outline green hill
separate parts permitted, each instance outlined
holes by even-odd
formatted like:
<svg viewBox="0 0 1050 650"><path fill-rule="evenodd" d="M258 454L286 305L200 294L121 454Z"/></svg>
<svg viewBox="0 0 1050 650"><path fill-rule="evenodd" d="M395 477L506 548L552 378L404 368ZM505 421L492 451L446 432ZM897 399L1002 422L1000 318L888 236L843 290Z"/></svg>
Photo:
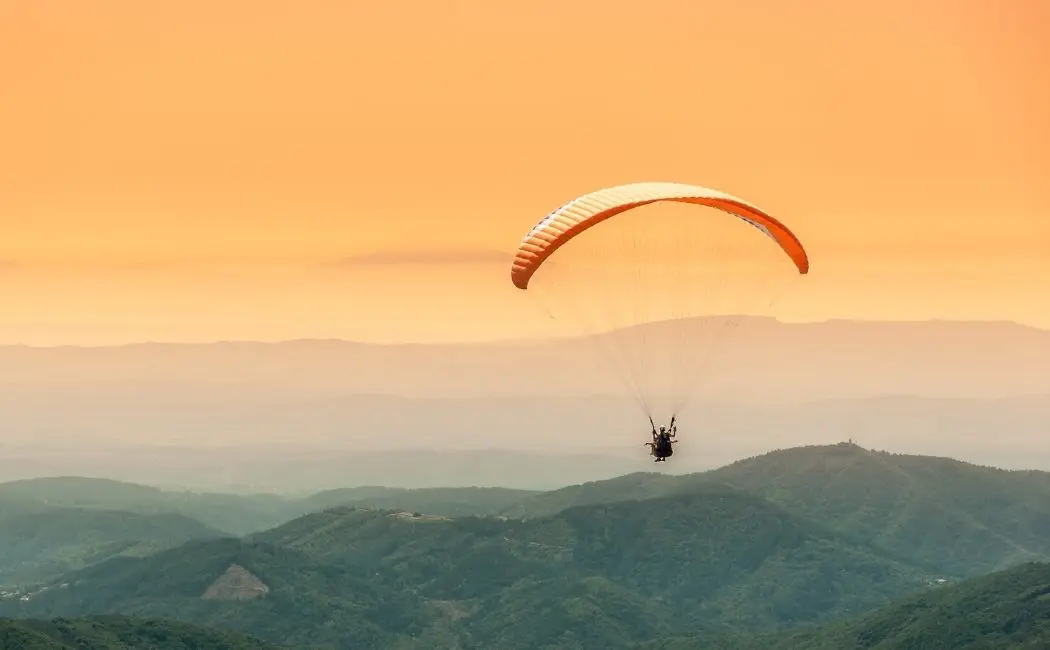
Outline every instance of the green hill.
<svg viewBox="0 0 1050 650"><path fill-rule="evenodd" d="M789 449L742 461L705 474L705 478L730 484L766 498L795 512L831 527L855 539L867 540L896 554L943 572L961 576L982 574L1022 562L1050 559L1050 472L1012 471L978 466L950 459L869 451L855 445L845 444L827 447Z"/></svg>
<svg viewBox="0 0 1050 650"><path fill-rule="evenodd" d="M141 514L181 514L230 535L242 535L268 529L307 513L341 505L400 510L450 516L483 515L494 514L538 493L533 491L496 488L439 488L409 489L365 486L324 491L305 498L289 498L273 495L240 495L171 491L105 479L70 477L54 477L0 483L0 512L42 510L55 507L119 510Z"/></svg>
<svg viewBox="0 0 1050 650"><path fill-rule="evenodd" d="M295 646L315 643L332 647L387 647L400 635L421 629L428 620L422 606L412 594L401 593L361 570L320 563L298 551L232 539L197 541L144 558L119 558L64 576L60 585L36 592L27 600L0 601L0 615L32 618L73 617L104 614L119 614L144 618L172 619L248 633L271 641Z"/></svg>
<svg viewBox="0 0 1050 650"><path fill-rule="evenodd" d="M48 507L91 508L126 511L141 514L180 514L232 535L241 535L270 528L309 511L294 501L273 495L253 495L249 496L171 491L105 479L73 477L52 477L0 483L0 501L23 509Z"/></svg>
<svg viewBox="0 0 1050 650"><path fill-rule="evenodd" d="M553 517L523 521L470 517L460 519L343 508L312 514L248 539L195 542L142 559L118 559L63 577L70 587L37 594L27 602L0 603L0 613L38 618L108 613L174 619L248 632L276 643L379 648L616 648L628 643L681 633L772 630L827 621L871 609L921 587L929 576L872 548L856 544L755 497L722 487L649 501L572 508Z"/></svg>
<svg viewBox="0 0 1050 650"><path fill-rule="evenodd" d="M83 619L25 620L18 621L0 620L0 650L130 650L140 648L154 650L279 650L279 646L272 645L249 637L228 632L204 629L173 621L141 620L118 617L96 617Z"/></svg>
<svg viewBox="0 0 1050 650"><path fill-rule="evenodd" d="M1000 650L1041 649L1050 647L1050 563L1028 563L1007 570L938 589L924 591L858 618L813 629L766 635L758 637L688 638L661 640L639 644L636 650L687 650L716 647L722 650L845 650L859 649L896 650Z"/></svg>
<svg viewBox="0 0 1050 650"><path fill-rule="evenodd" d="M635 474L558 490L534 496L502 512L509 517L548 516L571 506L663 497L703 490L717 484L738 487L858 541L872 544L938 572L958 576L977 575L1027 561L1050 559L1050 472L1012 471L978 466L949 459L871 451L846 443L838 445L796 448L768 453L703 473L676 477L656 474Z"/></svg>
<svg viewBox="0 0 1050 650"><path fill-rule="evenodd" d="M6 509L0 512L0 587L45 581L63 573L90 565L118 555L145 555L195 539L221 536L221 532L178 514L146 515L110 510L43 507L28 509Z"/></svg>
<svg viewBox="0 0 1050 650"><path fill-rule="evenodd" d="M326 492L301 500L170 493L132 486L65 479L0 485L0 550L40 575L54 575L60 566L86 566L29 590L0 595L0 615L37 618L114 614L177 620L245 632L281 644L421 650L443 646L468 650L485 648L618 649L659 642L667 647L794 648L787 643L825 643L798 648L848 648L841 641L875 609L907 594L951 594L956 587L937 586L1050 554L1050 473L1001 471L945 459L873 452L847 444L776 451L705 473L683 476L636 474L544 493L481 489L403 490L370 487ZM183 511L254 520L297 512L296 519L241 539L192 539L218 533L197 522L186 522ZM179 531L191 531L190 542L139 558L135 557L181 542ZM136 509L134 513L106 510L114 502ZM110 529L128 532L114 541L104 534ZM927 615L947 605L932 601ZM23 522L8 531L3 522Z"/></svg>
<svg viewBox="0 0 1050 650"><path fill-rule="evenodd" d="M485 647L497 650L522 647L629 648L636 650L696 650L716 647L720 650L1006 650L1050 647L1050 564L1032 563L939 589L926 590L859 617L818 627L752 636L742 634L664 638L632 644L631 639L653 635L672 613L648 606L630 592L599 578L561 584L562 600L552 601L533 583L524 583L504 593L507 608L539 600L541 609L532 621L543 624L522 630L506 626L504 618L483 616L478 631L486 638L484 644L460 644L446 632L393 644L393 648L456 647ZM29 620L0 620L0 650L109 650L146 647L157 650L278 650L283 647L305 650L309 645L276 646L245 636L166 620L101 616L78 619ZM458 611L446 605L443 609L454 615Z"/></svg>
<svg viewBox="0 0 1050 650"><path fill-rule="evenodd" d="M480 488L402 490L393 488L353 488L323 492L305 499L286 499L269 495L245 496L172 492L110 480L62 477L0 483L0 589L47 581L63 573L91 565L117 555L146 555L194 539L235 536L274 526L305 513L344 503L362 507L405 509L422 512L455 515L492 513L534 493L526 491ZM193 519L196 515L212 524Z"/></svg>

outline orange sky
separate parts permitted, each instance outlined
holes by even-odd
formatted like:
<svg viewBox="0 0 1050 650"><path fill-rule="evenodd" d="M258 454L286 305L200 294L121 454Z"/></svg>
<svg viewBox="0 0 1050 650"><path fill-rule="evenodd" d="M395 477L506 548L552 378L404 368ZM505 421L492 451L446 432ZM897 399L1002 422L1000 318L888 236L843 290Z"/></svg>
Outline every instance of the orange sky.
<svg viewBox="0 0 1050 650"><path fill-rule="evenodd" d="M0 0L0 290L5 295L0 341L44 344L168 340L265 339L323 336L389 341L489 338L534 333L536 308L510 287L506 265L493 251L510 252L534 221L575 194L635 179L705 184L746 197L788 221L809 248L814 270L778 307L783 318L1005 318L1050 327L1050 142L1050 4L1039 0L743 1L657 0L621 4L578 0L378 2L242 0L124 1ZM329 261L378 251L423 252L422 264L393 263L332 268ZM456 291L456 310L450 310L442 287Z"/></svg>

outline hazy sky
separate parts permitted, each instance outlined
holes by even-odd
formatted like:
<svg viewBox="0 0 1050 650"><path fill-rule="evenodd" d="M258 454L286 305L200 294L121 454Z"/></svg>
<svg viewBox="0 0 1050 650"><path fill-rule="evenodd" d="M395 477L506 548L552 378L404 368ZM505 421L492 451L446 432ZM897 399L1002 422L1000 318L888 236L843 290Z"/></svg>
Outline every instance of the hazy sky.
<svg viewBox="0 0 1050 650"><path fill-rule="evenodd" d="M327 337L390 341L487 338L530 334L542 318L509 283L509 255L532 223L573 195L624 181L665 180L704 184L750 198L788 222L809 248L813 270L778 307L786 320L840 317L1010 319L1050 327L1050 108L1050 3L1039 0L791 0L648 0L644 2L443 0L404 2L233 0L127 1L0 0L0 289L4 296L0 342L54 343Z"/></svg>

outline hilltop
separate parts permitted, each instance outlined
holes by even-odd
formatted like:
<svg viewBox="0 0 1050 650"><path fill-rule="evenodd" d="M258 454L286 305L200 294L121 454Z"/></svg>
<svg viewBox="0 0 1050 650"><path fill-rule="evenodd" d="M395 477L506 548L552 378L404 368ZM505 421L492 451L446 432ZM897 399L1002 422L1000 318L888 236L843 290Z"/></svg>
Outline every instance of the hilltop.
<svg viewBox="0 0 1050 650"><path fill-rule="evenodd" d="M512 517L545 516L573 506L688 493L715 484L732 486L764 498L788 510L854 539L872 544L938 572L968 577L1026 561L1050 559L1050 472L1012 471L975 465L951 459L871 451L846 442L838 445L794 448L767 453L704 473L679 476L641 473L548 492L519 503L502 514Z"/></svg>
<svg viewBox="0 0 1050 650"><path fill-rule="evenodd" d="M870 451L853 444L818 448L796 448L738 462L707 474L705 478L721 481L766 498L800 514L830 526L852 538L868 540L881 547L944 572L972 576L1028 561L1050 559L1050 473L1038 471L1010 471L943 458Z"/></svg>

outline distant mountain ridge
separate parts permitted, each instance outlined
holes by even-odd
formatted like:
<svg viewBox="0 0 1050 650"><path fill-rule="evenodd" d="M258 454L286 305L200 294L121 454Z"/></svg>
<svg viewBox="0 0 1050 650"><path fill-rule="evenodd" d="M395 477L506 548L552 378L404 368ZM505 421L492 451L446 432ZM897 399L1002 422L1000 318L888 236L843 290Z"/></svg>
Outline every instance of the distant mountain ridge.
<svg viewBox="0 0 1050 650"><path fill-rule="evenodd" d="M107 475L142 482L147 472L169 483L207 484L218 490L241 484L279 490L298 483L317 490L345 483L344 476L360 476L359 482L384 482L382 476L433 474L426 483L389 482L410 486L448 484L458 472L473 484L489 484L484 464L465 460L466 451L493 449L547 454L515 472L507 462L493 474L540 475L539 483L516 482L512 487L548 487L643 469L645 457L637 453L648 426L642 413L596 360L593 347L575 339L492 343L379 345L321 340L277 343L143 344L99 348L0 346L0 420L6 427L0 448L0 479L63 473ZM1050 467L1050 454L1034 443L1047 435L1050 407L1050 332L1011 323L834 321L794 324L750 317L724 349L716 379L701 386L681 417L681 453L669 471L697 471L772 447L856 439L869 446L901 448L917 453L950 453L1017 466ZM404 450L456 450L460 457L409 463ZM135 463L115 463L103 447L138 448ZM625 333L659 341L664 322L634 327ZM283 484L262 485L262 476L287 477ZM289 473L271 471L282 460ZM382 455L397 448L400 457Z"/></svg>
<svg viewBox="0 0 1050 650"><path fill-rule="evenodd" d="M594 364L593 350L576 338L466 344L417 344L383 345L330 340L304 340L276 343L224 342L208 344L145 343L111 347L0 347L0 381L22 398L44 388L61 392L77 387L89 399L123 387L146 399L157 391L188 391L202 397L220 387L228 400L255 393L293 398L377 394L428 397L583 395L619 390ZM770 318L745 317L744 334L727 343L719 358L733 370L713 387L709 397L747 402L760 392L760 402L867 396L889 393L934 396L986 397L1050 393L1050 332L1008 322L877 322L834 320L812 323L783 323ZM659 342L668 323L652 323L630 327L625 334ZM693 326L676 322L675 329Z"/></svg>
<svg viewBox="0 0 1050 650"><path fill-rule="evenodd" d="M161 391L140 398L114 393L93 398L57 393L37 403L0 398L0 420L6 424L5 440L0 443L0 480L68 474L111 477L133 482L230 492L315 491L349 485L373 484L405 487L482 486L547 489L639 471L682 473L705 470L778 447L834 443L852 438L864 446L919 454L944 455L1011 468L1050 468L1050 448L1043 443L1050 431L1050 395L981 399L897 396L815 401L803 404L755 406L697 401L681 417L679 453L665 466L654 466L642 447L650 425L630 400L607 397L485 398L447 400L378 396L351 396L321 400L248 396L224 404L222 393L198 396Z"/></svg>

